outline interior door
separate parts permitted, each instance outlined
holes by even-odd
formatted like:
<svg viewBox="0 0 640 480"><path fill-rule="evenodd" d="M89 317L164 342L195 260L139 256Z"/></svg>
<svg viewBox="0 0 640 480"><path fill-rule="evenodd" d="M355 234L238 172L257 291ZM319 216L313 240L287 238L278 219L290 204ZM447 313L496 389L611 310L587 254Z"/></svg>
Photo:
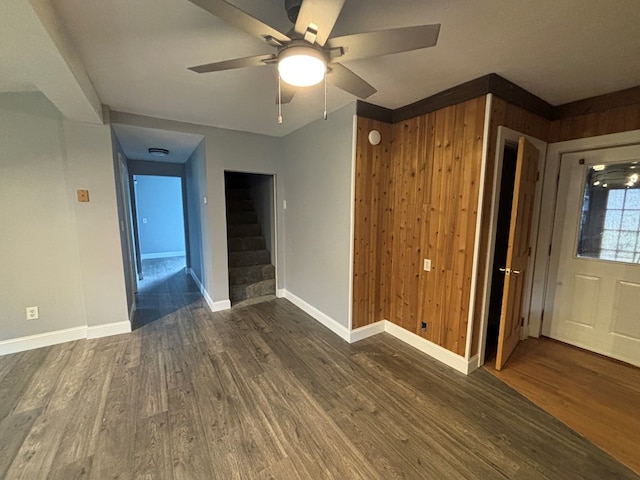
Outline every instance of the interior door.
<svg viewBox="0 0 640 480"><path fill-rule="evenodd" d="M636 145L566 154L562 157L558 187L558 199L555 217L543 332L546 336L640 366L640 311L638 307L640 296L640 146Z"/></svg>
<svg viewBox="0 0 640 480"><path fill-rule="evenodd" d="M521 337L522 321L522 305L525 289L525 281L530 252L530 241L533 209L535 197L535 188L538 175L537 170L539 151L524 137L519 138L518 151L507 254L505 267L500 269L504 271L505 276L496 361L496 369L500 371L516 347Z"/></svg>

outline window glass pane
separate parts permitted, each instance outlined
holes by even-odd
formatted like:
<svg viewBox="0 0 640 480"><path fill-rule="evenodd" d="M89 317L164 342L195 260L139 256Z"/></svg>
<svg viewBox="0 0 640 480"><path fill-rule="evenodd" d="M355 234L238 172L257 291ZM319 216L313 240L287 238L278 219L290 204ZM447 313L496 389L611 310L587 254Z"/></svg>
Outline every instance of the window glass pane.
<svg viewBox="0 0 640 480"><path fill-rule="evenodd" d="M637 160L615 164L595 165L587 168L577 251L578 256L605 260L640 264L640 165Z"/></svg>
<svg viewBox="0 0 640 480"><path fill-rule="evenodd" d="M637 240L637 232L631 232L621 231L618 242L618 250L630 252L634 252L636 246Z"/></svg>
<svg viewBox="0 0 640 480"><path fill-rule="evenodd" d="M622 210L607 210L606 212L604 229L613 229L617 230L620 229L622 218Z"/></svg>
<svg viewBox="0 0 640 480"><path fill-rule="evenodd" d="M625 209L630 210L634 209L636 210L640 210L640 188L636 188L627 190L625 205Z"/></svg>
<svg viewBox="0 0 640 480"><path fill-rule="evenodd" d="M617 250L619 231L617 230L604 230L602 237L601 248L604 249Z"/></svg>
<svg viewBox="0 0 640 480"><path fill-rule="evenodd" d="M640 210L631 210L629 211L625 210L622 216L622 220L620 228L621 230L632 231L638 231L638 227L640 222Z"/></svg>
<svg viewBox="0 0 640 480"><path fill-rule="evenodd" d="M622 209L624 205L625 190L619 189L613 189L609 191L607 206L607 209Z"/></svg>

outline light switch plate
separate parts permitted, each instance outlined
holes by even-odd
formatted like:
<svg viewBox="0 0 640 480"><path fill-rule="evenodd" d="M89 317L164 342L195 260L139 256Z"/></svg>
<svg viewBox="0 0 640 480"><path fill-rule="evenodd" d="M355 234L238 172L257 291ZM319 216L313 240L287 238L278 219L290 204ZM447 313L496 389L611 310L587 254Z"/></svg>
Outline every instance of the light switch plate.
<svg viewBox="0 0 640 480"><path fill-rule="evenodd" d="M429 259L424 259L423 268L426 271L431 271L431 260Z"/></svg>

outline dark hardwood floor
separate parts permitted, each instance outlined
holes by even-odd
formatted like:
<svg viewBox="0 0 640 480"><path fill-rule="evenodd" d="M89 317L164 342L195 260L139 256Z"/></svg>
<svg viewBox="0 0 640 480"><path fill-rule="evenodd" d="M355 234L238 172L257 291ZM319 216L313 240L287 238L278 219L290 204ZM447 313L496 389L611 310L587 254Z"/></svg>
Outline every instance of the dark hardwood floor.
<svg viewBox="0 0 640 480"><path fill-rule="evenodd" d="M86 340L0 357L0 478L13 479L354 479L636 479L640 477L481 368L467 378L384 333L350 346L284 299L211 314L200 297L168 292L157 297L167 312L129 334L93 340Z"/></svg>

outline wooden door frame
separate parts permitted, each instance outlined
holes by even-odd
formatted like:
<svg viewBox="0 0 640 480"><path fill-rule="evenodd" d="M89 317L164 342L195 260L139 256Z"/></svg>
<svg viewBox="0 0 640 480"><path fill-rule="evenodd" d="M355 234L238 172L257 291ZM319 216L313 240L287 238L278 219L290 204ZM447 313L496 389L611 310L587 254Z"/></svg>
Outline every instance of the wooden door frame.
<svg viewBox="0 0 640 480"><path fill-rule="evenodd" d="M520 137L524 137L534 145L539 152L538 171L541 179L544 178L547 143L541 140L503 126L499 126L496 145L496 158L493 182L490 217L489 240L487 249L484 288L480 318L481 322L479 344L479 365L485 364L486 340L488 327L489 301L491 292L496 230L498 218L498 205L500 193L500 186L504 157L504 150L506 143L517 145ZM531 242L532 252L525 281L525 296L523 300L524 305L531 305L533 289L535 262L535 256L538 251L538 232L542 203L543 182L539 181L536 186ZM530 314L532 308L528 307L525 312L525 326L522 330L522 335L525 339L528 335L539 336L540 330L540 324L531 323L533 318Z"/></svg>
<svg viewBox="0 0 640 480"><path fill-rule="evenodd" d="M558 188L558 180L562 160L565 155L594 150L636 145L640 145L640 129L624 132L553 143L549 144L548 149L545 173L543 180L543 194L538 232L538 243L536 261L534 268L533 288L531 306L531 318L537 320L541 330L547 301L548 283L554 280L549 277L553 229L557 204Z"/></svg>

